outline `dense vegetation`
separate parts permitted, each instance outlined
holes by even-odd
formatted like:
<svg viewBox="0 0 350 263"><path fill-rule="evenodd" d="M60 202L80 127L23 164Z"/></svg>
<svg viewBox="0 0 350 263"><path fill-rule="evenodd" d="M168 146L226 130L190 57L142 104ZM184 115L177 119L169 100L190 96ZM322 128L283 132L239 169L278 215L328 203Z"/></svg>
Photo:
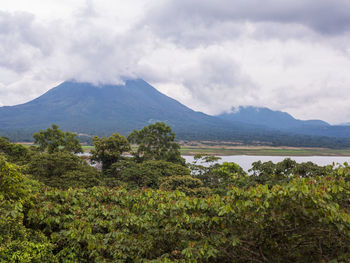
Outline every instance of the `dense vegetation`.
<svg viewBox="0 0 350 263"><path fill-rule="evenodd" d="M75 135L60 132L57 125L36 134L38 146L29 148L11 143L5 137L0 139L0 262L316 262L350 262L350 166L346 165L321 167L309 162L300 164L288 159L276 164L257 162L253 164L249 175L234 163L218 163L218 157L197 155L193 164L186 165L181 157L171 129L163 123L157 123L133 132L126 138L116 133L109 137L94 137L95 149L92 153L91 160L75 155L79 150ZM87 161L93 162L102 169L92 167ZM130 142L135 144L132 152Z"/></svg>

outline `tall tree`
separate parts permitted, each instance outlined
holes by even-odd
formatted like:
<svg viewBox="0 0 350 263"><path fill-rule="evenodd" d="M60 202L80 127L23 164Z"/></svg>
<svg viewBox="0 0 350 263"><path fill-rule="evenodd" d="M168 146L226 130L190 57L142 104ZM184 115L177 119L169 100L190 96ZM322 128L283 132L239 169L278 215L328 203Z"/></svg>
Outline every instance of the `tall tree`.
<svg viewBox="0 0 350 263"><path fill-rule="evenodd" d="M127 139L123 136L115 132L113 135L107 138L105 137L100 138L96 136L93 139L93 143L95 148L91 151L91 160L103 163L102 164L102 169L104 173L110 168L112 164L117 162L123 159L122 154L126 152L130 151L130 145Z"/></svg>
<svg viewBox="0 0 350 263"><path fill-rule="evenodd" d="M158 122L145 127L139 131L135 130L127 137L130 142L138 145L137 150L133 152L133 154L137 161L141 162L147 160L163 160L171 162L176 163L184 164L185 162L180 153L180 145L174 141L176 136L174 132L172 132L171 127L167 125L163 122Z"/></svg>
<svg viewBox="0 0 350 263"><path fill-rule="evenodd" d="M49 186L58 188L67 189L70 187L75 188L86 188L96 186L100 184L100 173L83 159L75 154L65 151L58 151L50 154L46 152L33 154L31 160L28 164L25 169L26 174L32 175L32 178L36 179Z"/></svg>
<svg viewBox="0 0 350 263"><path fill-rule="evenodd" d="M34 139L34 143L39 145L39 151L47 151L48 153L52 153L60 151L66 151L75 153L79 153L83 152L82 148L77 138L76 139L76 134L69 132L62 132L56 124L52 124L52 127L46 130L42 130L38 133L33 134Z"/></svg>
<svg viewBox="0 0 350 263"><path fill-rule="evenodd" d="M111 166L111 172L107 175L111 178L116 179L115 181L111 180L112 184L117 180L123 183L126 188L131 189L142 188L144 187L149 188L158 189L164 178L176 176L190 176L190 170L185 166L178 164L169 162L162 160L149 160L139 163L134 162L130 157L129 159L121 162L115 163ZM116 186L111 184L108 186Z"/></svg>

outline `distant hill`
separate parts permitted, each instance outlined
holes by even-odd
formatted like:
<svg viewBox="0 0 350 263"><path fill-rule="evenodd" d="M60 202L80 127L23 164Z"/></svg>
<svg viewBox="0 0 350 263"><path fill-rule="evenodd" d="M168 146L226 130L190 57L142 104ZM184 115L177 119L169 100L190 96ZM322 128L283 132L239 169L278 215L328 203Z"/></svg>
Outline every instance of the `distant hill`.
<svg viewBox="0 0 350 263"><path fill-rule="evenodd" d="M239 108L233 109L231 113L224 113L217 116L221 118L230 121L237 121L246 123L259 125L266 126L272 128L281 130L292 129L298 128L304 126L329 126L329 123L319 120L300 120L296 119L289 114L285 112L279 111L274 111L268 108L262 107L257 107L249 106L245 107L241 106Z"/></svg>
<svg viewBox="0 0 350 263"><path fill-rule="evenodd" d="M170 125L177 134L177 138L185 140L226 140L249 144L288 145L293 146L322 146L337 147L350 146L350 140L339 140L335 138L302 136L285 130L280 132L272 120L278 116L280 124L284 118L290 122L297 121L286 113L277 113L267 121L258 121L260 117L248 113L240 119L231 119L224 115L217 117L194 111L175 100L161 93L142 79L126 80L124 85L96 85L71 81L64 82L36 99L20 105L0 107L0 136L7 136L14 140L28 140L32 139L32 133L48 127L53 123L57 124L61 129L89 135L108 136L116 131L126 136L134 129L138 129L158 121L162 121ZM329 124L319 121L311 121L306 123L320 125L328 128ZM265 115L270 111L266 109Z"/></svg>
<svg viewBox="0 0 350 263"><path fill-rule="evenodd" d="M345 122L347 123L341 123L337 125L339 126L350 126L350 122Z"/></svg>
<svg viewBox="0 0 350 263"><path fill-rule="evenodd" d="M263 107L256 107L250 106L244 107L240 106L240 107L233 109L231 113L224 113L216 116L222 119L233 122L237 122L237 121L253 125L259 125L275 129L284 132L288 132L296 134L302 134L314 136L323 136L343 138L350 138L350 127L343 125L331 125L324 121L320 120L300 120L296 119L288 113L280 111L276 111Z"/></svg>

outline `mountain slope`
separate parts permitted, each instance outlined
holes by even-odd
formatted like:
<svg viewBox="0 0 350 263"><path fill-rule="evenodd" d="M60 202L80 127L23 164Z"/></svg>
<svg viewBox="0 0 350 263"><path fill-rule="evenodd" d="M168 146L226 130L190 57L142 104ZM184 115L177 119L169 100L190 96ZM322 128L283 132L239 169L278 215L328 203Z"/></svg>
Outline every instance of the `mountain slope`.
<svg viewBox="0 0 350 263"><path fill-rule="evenodd" d="M127 80L124 85L102 85L98 86L88 83L82 83L71 81L65 82L54 88L37 98L21 105L0 107L0 136L7 136L15 140L28 140L32 139L32 133L48 127L53 123L57 124L62 129L91 135L108 136L116 131L126 136L134 129L138 129L158 121L163 121L172 127L176 133L178 139L189 140L219 140L234 141L246 144L285 145L294 146L316 146L341 147L350 146L350 140L346 141L332 138L320 138L294 134L289 131L280 131L259 123L249 123L244 118L239 120L229 120L207 115L203 113L194 111L175 100L161 93L140 78L135 80Z"/></svg>
<svg viewBox="0 0 350 263"><path fill-rule="evenodd" d="M36 99L24 104L0 108L0 128L10 130L23 129L31 131L36 131L47 127L54 123L58 124L62 129L92 134L109 134L117 131L123 134L127 134L134 129L138 129L157 121L163 121L172 126L175 131L186 133L202 133L204 128L208 131L213 128L215 134L221 130L233 132L234 127L244 129L245 125L232 124L217 118L192 110L173 99L161 93L140 78L136 80L127 80L124 85L108 85L96 86L88 83L66 82L50 90Z"/></svg>

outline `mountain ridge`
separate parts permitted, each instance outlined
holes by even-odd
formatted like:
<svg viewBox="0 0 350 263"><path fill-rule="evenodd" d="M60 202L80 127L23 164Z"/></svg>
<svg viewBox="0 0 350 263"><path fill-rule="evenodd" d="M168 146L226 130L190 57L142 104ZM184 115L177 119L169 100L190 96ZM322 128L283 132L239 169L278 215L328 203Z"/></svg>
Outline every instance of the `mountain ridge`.
<svg viewBox="0 0 350 263"><path fill-rule="evenodd" d="M284 132L288 132L301 135L322 136L342 138L350 138L350 127L345 125L333 125L321 120L303 120L295 119L293 116L286 112L278 111L274 111L266 107L244 106L246 107L241 106L228 113L223 113L216 116L222 119L233 122L239 121L245 123L253 125L259 125L275 129Z"/></svg>
<svg viewBox="0 0 350 263"><path fill-rule="evenodd" d="M212 116L199 112L193 110L173 99L161 93L146 82L140 79L134 80L127 80L124 85L102 85L101 87L88 83L70 81L64 82L35 99L19 105L0 107L0 122L3 128L20 128L24 127L35 128L44 128L51 123L54 122L66 129L72 129L77 132L85 131L88 126L93 123L95 125L103 121L103 127L113 129L117 128L122 133L130 132L134 129L141 128L152 122L159 121L163 121L176 128L181 125L184 120L189 123L201 126L206 125L213 126L218 124L230 126L230 124L224 122Z"/></svg>
<svg viewBox="0 0 350 263"><path fill-rule="evenodd" d="M13 138L30 140L31 134L41 129L45 129L55 122L61 129L90 135L107 136L115 132L126 135L135 129L139 129L157 121L163 121L172 127L179 139L186 140L223 140L238 141L242 143L248 143L274 145L320 146L326 140L331 144L342 145L334 139L328 139L297 135L288 131L280 131L260 123L249 123L241 120L237 121L227 120L192 110L179 102L163 94L142 79L126 80L124 85L94 85L90 83L83 82L67 81L53 88L37 98L26 103L18 105L0 107L0 135L11 136Z"/></svg>
<svg viewBox="0 0 350 263"><path fill-rule="evenodd" d="M231 109L231 112L227 113L223 113L215 116L223 119L231 121L239 121L247 123L256 124L271 127L271 128L284 130L285 129L294 128L305 125L330 126L330 124L324 121L320 120L300 120L295 118L290 114L286 112L280 111L272 110L266 107L244 106L239 106L239 107Z"/></svg>

